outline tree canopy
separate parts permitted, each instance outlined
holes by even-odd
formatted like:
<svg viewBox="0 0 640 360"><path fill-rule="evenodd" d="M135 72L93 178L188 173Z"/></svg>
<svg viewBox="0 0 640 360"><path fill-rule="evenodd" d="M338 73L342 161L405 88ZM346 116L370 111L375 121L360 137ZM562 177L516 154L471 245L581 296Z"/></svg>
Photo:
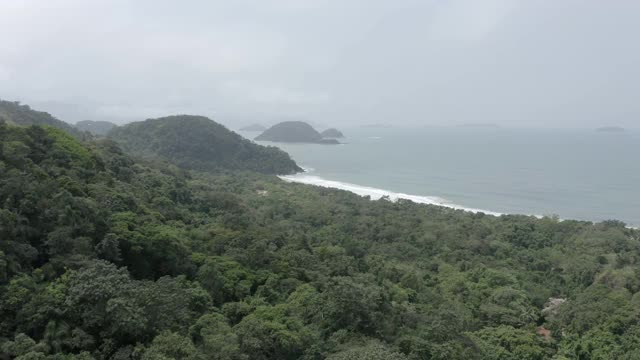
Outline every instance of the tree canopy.
<svg viewBox="0 0 640 360"><path fill-rule="evenodd" d="M77 137L80 137L80 131L76 130L73 126L65 122L54 117L46 112L33 110L30 106L14 101L8 101L0 99L0 122L4 122L12 124L24 126L35 125L46 125L59 128Z"/></svg>
<svg viewBox="0 0 640 360"><path fill-rule="evenodd" d="M275 147L267 147L256 144L227 129L223 126L205 117L200 116L180 115L131 123L124 126L115 128L109 133L109 137L116 141L128 153L147 159L159 159L168 161L184 168L203 171L238 170L247 170L269 174L290 174L301 170L287 154Z"/></svg>
<svg viewBox="0 0 640 360"><path fill-rule="evenodd" d="M248 169L197 172L163 162L135 160L110 138L82 142L57 128L46 126L22 127L0 123L0 356L18 359L238 359L637 359L640 340L640 232L614 220L598 223L512 215L498 217L403 201L371 200L348 192L289 183ZM158 127L159 137L170 136Z"/></svg>

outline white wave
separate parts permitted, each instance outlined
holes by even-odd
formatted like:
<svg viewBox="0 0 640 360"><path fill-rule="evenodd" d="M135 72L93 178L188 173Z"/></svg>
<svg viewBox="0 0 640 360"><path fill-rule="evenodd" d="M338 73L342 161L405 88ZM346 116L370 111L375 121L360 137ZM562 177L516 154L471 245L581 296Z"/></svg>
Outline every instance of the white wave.
<svg viewBox="0 0 640 360"><path fill-rule="evenodd" d="M314 185L329 188L334 188L349 191L361 196L369 196L372 200L377 200L383 197L387 197L392 201L396 201L400 199L410 200L416 203L425 204L437 205L455 209L462 210L474 213L484 213L490 215L498 216L502 215L501 213L479 209L465 207L450 202L445 199L433 196L425 196L405 194L371 187L362 186L354 184L324 179L317 176L307 175L305 172L300 174L279 176L283 181Z"/></svg>

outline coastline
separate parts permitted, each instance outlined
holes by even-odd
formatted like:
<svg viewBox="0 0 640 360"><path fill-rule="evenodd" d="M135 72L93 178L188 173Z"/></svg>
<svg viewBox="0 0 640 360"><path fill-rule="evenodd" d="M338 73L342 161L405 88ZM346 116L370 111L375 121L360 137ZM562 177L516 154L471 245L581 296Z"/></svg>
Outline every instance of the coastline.
<svg viewBox="0 0 640 360"><path fill-rule="evenodd" d="M348 191L363 197L368 196L373 200L378 200L386 196L392 201L397 201L398 199L409 200L415 203L440 206L472 213L483 213L487 215L498 217L504 215L517 215L481 209L468 207L449 202L448 200L434 196L413 195L349 183L325 179L314 175L308 175L314 169L302 167L304 172L291 175L278 175L278 178L286 182L305 184ZM516 214L518 215L531 216L541 219L545 216L529 214ZM635 230L639 230L640 228L636 226L625 224L628 229ZM582 220L596 223L597 221ZM559 219L560 222L566 219Z"/></svg>
<svg viewBox="0 0 640 360"><path fill-rule="evenodd" d="M391 191L382 189L326 179L313 175L308 174L314 170L303 167L304 172L291 175L280 175L277 177L286 182L291 182L349 191L360 196L368 196L373 200L378 200L383 197L387 197L392 201L396 201L400 199L407 200L420 204L426 204L446 207L458 210L461 210L473 213L483 213L489 215L498 217L505 214L498 212L482 209L468 207L450 202L448 200L435 196L431 196L415 195ZM541 217L535 215L530 216Z"/></svg>

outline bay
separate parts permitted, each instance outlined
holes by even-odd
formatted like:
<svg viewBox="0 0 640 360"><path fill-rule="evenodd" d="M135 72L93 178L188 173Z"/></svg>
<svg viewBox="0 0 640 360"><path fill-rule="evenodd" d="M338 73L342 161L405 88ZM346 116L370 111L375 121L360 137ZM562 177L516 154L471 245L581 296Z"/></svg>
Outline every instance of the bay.
<svg viewBox="0 0 640 360"><path fill-rule="evenodd" d="M345 134L342 145L298 144L259 142L264 145L274 145L289 153L298 164L307 169L306 173L287 177L288 180L346 189L365 195L407 195L401 196L454 207L498 213L538 215L556 215L561 218L595 221L614 219L623 221L632 226L640 226L640 132L603 133L590 130L560 129L517 129L495 128L435 127L431 128L359 128L341 129ZM242 133L252 139L257 134Z"/></svg>

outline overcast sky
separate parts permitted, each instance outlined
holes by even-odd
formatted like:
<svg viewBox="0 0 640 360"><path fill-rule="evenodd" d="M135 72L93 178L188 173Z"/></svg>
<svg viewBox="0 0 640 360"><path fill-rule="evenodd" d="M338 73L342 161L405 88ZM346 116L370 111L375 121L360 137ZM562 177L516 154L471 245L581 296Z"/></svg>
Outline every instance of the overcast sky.
<svg viewBox="0 0 640 360"><path fill-rule="evenodd" d="M175 1L153 0L0 0L0 98L22 101L71 122L87 118L123 122L179 113L203 114L231 126L253 122L270 123L283 118L298 118L335 126L376 123L432 125L474 123L495 123L511 126L591 127L605 125L640 127L640 0L605 0L277 0Z"/></svg>

